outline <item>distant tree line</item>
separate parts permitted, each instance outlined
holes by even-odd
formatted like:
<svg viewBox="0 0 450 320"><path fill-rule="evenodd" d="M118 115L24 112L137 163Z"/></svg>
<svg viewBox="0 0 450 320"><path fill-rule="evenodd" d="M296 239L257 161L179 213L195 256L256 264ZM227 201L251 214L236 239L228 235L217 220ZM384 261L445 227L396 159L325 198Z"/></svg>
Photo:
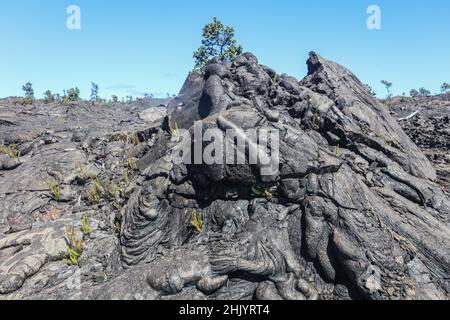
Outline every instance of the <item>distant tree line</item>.
<svg viewBox="0 0 450 320"><path fill-rule="evenodd" d="M64 90L62 95L48 90L43 93L44 98L42 99L46 103L68 103L73 102L82 101L80 94L80 89L77 87ZM93 104L97 104L106 102L119 103L119 96L113 94L109 100L104 99L100 97L99 92L100 90L98 84L91 82L91 92L89 101ZM26 105L31 104L35 101L35 94L32 83L29 82L22 86L22 90L24 91L24 97L21 102ZM131 103L139 99L129 95L120 100L123 103ZM143 99L151 99L155 98L153 94L145 94ZM168 93L166 95L168 99L176 97L175 95Z"/></svg>
<svg viewBox="0 0 450 320"><path fill-rule="evenodd" d="M410 96L411 97L415 98L420 97L428 97L432 95L431 91L425 88L426 87L422 87L418 89L412 89L409 94ZM382 80L381 83L385 86L386 90L386 100L390 100L393 96L392 90L393 84L393 83L386 80ZM440 89L441 93L445 93L449 91L450 91L450 84L446 82L442 84ZM376 94L371 87L367 84L366 83L366 88L369 93L375 96ZM407 95L403 92L403 96Z"/></svg>

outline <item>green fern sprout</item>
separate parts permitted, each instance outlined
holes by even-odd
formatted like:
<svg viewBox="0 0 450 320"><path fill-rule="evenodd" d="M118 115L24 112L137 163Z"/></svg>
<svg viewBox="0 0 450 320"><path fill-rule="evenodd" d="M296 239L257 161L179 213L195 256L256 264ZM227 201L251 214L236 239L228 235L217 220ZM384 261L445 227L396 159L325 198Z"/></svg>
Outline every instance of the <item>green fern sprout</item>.
<svg viewBox="0 0 450 320"><path fill-rule="evenodd" d="M269 199L273 198L274 196L274 195L270 190L258 188L254 186L251 188L253 196L259 197L263 197Z"/></svg>
<svg viewBox="0 0 450 320"><path fill-rule="evenodd" d="M336 157L339 157L340 155L340 147L339 143L336 147Z"/></svg>
<svg viewBox="0 0 450 320"><path fill-rule="evenodd" d="M78 266L79 262L79 258L81 257L84 247L83 240L79 238L75 235L75 227L72 225L70 228L66 226L66 232L67 250L68 258L67 258L63 260L67 265L72 266Z"/></svg>
<svg viewBox="0 0 450 320"><path fill-rule="evenodd" d="M94 186L98 192L102 195L104 195L105 192L103 187L98 177L96 177L94 182Z"/></svg>
<svg viewBox="0 0 450 320"><path fill-rule="evenodd" d="M51 186L51 190L52 194L57 200L61 200L61 184L59 180L55 181L53 181Z"/></svg>
<svg viewBox="0 0 450 320"><path fill-rule="evenodd" d="M129 179L129 173L127 169L126 168L123 175L124 177L124 181L126 185L129 185L130 180Z"/></svg>
<svg viewBox="0 0 450 320"><path fill-rule="evenodd" d="M94 181L94 186L92 186L89 192L89 201L94 204L96 204L100 202L104 197L105 195L105 191L98 177L96 177Z"/></svg>
<svg viewBox="0 0 450 320"><path fill-rule="evenodd" d="M136 160L135 160L131 158L127 160L127 163L129 170L135 170L137 166Z"/></svg>
<svg viewBox="0 0 450 320"><path fill-rule="evenodd" d="M53 198L59 201L60 199L61 201L61 184L60 180L54 180L53 178L51 182L50 182L46 179L43 178L43 179L45 183L48 187L49 191Z"/></svg>
<svg viewBox="0 0 450 320"><path fill-rule="evenodd" d="M197 233L201 233L201 230L202 232L204 222L203 215L202 211L198 210L193 210L192 218L191 223L192 227L194 228Z"/></svg>
<svg viewBox="0 0 450 320"><path fill-rule="evenodd" d="M131 143L135 146L139 145L140 144L140 140L138 135L136 134L135 134L131 136Z"/></svg>
<svg viewBox="0 0 450 320"><path fill-rule="evenodd" d="M0 153L5 154L14 159L19 159L20 157L20 151L17 150L17 145L13 144L12 145L6 146L4 146L0 145Z"/></svg>
<svg viewBox="0 0 450 320"><path fill-rule="evenodd" d="M117 200L117 192L118 188L116 184L115 183L111 183L108 189L109 196L112 198L110 199Z"/></svg>
<svg viewBox="0 0 450 320"><path fill-rule="evenodd" d="M125 181L124 183L123 181L119 183L119 194L121 198L125 198Z"/></svg>
<svg viewBox="0 0 450 320"><path fill-rule="evenodd" d="M100 202L102 199L101 195L99 194L95 188L96 187L94 187L90 189L89 194L89 200L92 204L96 204Z"/></svg>
<svg viewBox="0 0 450 320"><path fill-rule="evenodd" d="M89 221L87 217L88 216L84 216L81 221L81 227L83 235L87 236L88 238L91 234L92 232L92 230L90 226Z"/></svg>
<svg viewBox="0 0 450 320"><path fill-rule="evenodd" d="M80 163L79 166L79 170L78 175L83 181L86 177L86 175L85 170L83 164Z"/></svg>
<svg viewBox="0 0 450 320"><path fill-rule="evenodd" d="M173 128L169 123L169 128L171 136L177 139L180 137L179 127L178 126L178 125L176 121Z"/></svg>
<svg viewBox="0 0 450 320"><path fill-rule="evenodd" d="M119 201L117 193L118 193L118 187L116 183L111 183L108 189L109 196L111 200L111 202L116 209L118 209L120 208Z"/></svg>

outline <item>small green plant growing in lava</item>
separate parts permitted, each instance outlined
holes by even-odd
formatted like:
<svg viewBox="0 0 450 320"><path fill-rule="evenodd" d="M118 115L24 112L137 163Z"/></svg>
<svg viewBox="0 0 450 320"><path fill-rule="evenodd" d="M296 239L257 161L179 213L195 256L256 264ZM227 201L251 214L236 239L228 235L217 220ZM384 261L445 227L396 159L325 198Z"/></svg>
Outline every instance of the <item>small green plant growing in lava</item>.
<svg viewBox="0 0 450 320"><path fill-rule="evenodd" d="M90 202L94 204L96 204L100 202L103 198L105 195L105 191L98 177L96 177L94 181L94 184L89 191L89 193L88 197Z"/></svg>
<svg viewBox="0 0 450 320"><path fill-rule="evenodd" d="M134 159L131 158L127 160L128 169L133 171L134 170L137 168L137 163L135 159Z"/></svg>
<svg viewBox="0 0 450 320"><path fill-rule="evenodd" d="M178 139L180 135L179 128L177 122L175 122L173 127L169 123L169 128L171 136L174 138Z"/></svg>
<svg viewBox="0 0 450 320"><path fill-rule="evenodd" d="M91 227L90 226L89 221L87 217L88 216L84 216L81 221L81 228L83 235L87 236L88 238L91 235L92 231Z"/></svg>
<svg viewBox="0 0 450 320"><path fill-rule="evenodd" d="M124 172L123 176L124 178L123 177L126 186L128 186L130 182L129 178L129 174L128 169L125 169Z"/></svg>
<svg viewBox="0 0 450 320"><path fill-rule="evenodd" d="M250 189L252 190L252 195L258 197L263 197L269 199L273 198L274 196L274 194L269 190L261 188L254 186Z"/></svg>
<svg viewBox="0 0 450 320"><path fill-rule="evenodd" d="M54 180L56 181L52 181L51 186L51 192L55 199L60 200L61 198L61 184L59 180Z"/></svg>
<svg viewBox="0 0 450 320"><path fill-rule="evenodd" d="M109 198L112 205L117 209L121 208L120 207L118 193L119 190L119 197L122 193L119 189L119 188L115 182L111 182L108 188L108 190Z"/></svg>
<svg viewBox="0 0 450 320"><path fill-rule="evenodd" d="M192 216L191 225L197 233L201 233L204 223L204 219L203 214L201 210L193 210Z"/></svg>
<svg viewBox="0 0 450 320"><path fill-rule="evenodd" d="M340 145L338 143L336 146L335 154L336 152L336 157L339 157L341 153L340 149Z"/></svg>
<svg viewBox="0 0 450 320"><path fill-rule="evenodd" d="M5 146L0 145L0 153L5 154L14 159L19 159L20 157L20 151L17 150L17 146L15 144L11 144L13 145Z"/></svg>
<svg viewBox="0 0 450 320"><path fill-rule="evenodd" d="M125 198L125 184L122 180L119 184L119 194L121 198Z"/></svg>
<svg viewBox="0 0 450 320"><path fill-rule="evenodd" d="M132 136L131 134L130 140L133 145L136 146L140 144L140 140L138 135L137 134L133 134Z"/></svg>
<svg viewBox="0 0 450 320"><path fill-rule="evenodd" d="M66 226L66 234L67 250L68 258L67 258L63 260L67 265L72 266L78 266L79 262L79 258L80 258L83 252L84 243L82 238L76 236L75 232L75 228L73 225L69 228L70 227Z"/></svg>
<svg viewBox="0 0 450 320"><path fill-rule="evenodd" d="M61 189L61 183L59 179L53 179L53 177L51 181L46 180L48 179L43 179L45 183L48 187L50 193L53 198L59 201L59 199L60 201L62 196Z"/></svg>

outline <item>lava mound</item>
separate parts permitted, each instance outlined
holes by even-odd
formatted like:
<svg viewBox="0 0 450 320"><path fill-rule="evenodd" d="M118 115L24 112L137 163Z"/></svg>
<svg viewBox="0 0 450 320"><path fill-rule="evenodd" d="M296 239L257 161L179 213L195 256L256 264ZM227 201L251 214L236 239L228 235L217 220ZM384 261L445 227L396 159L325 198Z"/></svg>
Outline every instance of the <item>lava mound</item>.
<svg viewBox="0 0 450 320"><path fill-rule="evenodd" d="M212 61L202 73L190 73L179 95L169 105L168 114L152 148L139 162L141 174L138 186L124 209L121 239L122 261L129 271L102 288L102 297L138 290L145 298L263 299L446 299L450 290L450 232L449 225L450 199L435 182L436 173L427 159L380 103L350 71L313 53L308 61L308 75L300 81L259 64L256 56L246 53L232 62ZM172 155L177 144L176 134L183 128L192 136L197 126L203 132L211 130L227 139L226 131L233 128L251 144L253 140L245 134L250 129L278 131L279 165L275 174L262 176L258 162L229 163L197 164L174 163ZM260 148L257 153L270 155L268 148ZM246 155L251 147L237 151Z"/></svg>

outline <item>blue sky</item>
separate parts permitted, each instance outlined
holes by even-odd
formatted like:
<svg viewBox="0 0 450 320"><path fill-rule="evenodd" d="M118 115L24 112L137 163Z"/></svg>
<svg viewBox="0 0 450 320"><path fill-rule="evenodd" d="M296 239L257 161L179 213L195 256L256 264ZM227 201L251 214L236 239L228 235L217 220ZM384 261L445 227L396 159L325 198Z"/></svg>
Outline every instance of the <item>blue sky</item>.
<svg viewBox="0 0 450 320"><path fill-rule="evenodd" d="M38 97L47 89L57 92L77 85L85 98L89 95L91 80L99 84L101 96L109 98L111 94L140 96L147 92L159 95L178 92L193 64L192 54L200 45L202 27L216 15L226 24L235 27L237 40L246 50L255 54L263 64L269 65L280 73L287 73L301 79L306 73L305 62L309 51L314 50L326 58L336 61L351 69L362 81L370 84L380 96L385 94L380 80L385 79L394 83L393 90L396 94L408 93L411 88L426 87L435 93L444 81L450 82L450 0L315 0L244 0L210 1L204 0L130 0L126 1L86 0L0 0L0 97L22 94L21 87L26 82L32 82ZM382 16L382 30L370 30L366 27L367 7L372 4L380 5ZM67 7L73 3L81 8L81 30L66 29Z"/></svg>

